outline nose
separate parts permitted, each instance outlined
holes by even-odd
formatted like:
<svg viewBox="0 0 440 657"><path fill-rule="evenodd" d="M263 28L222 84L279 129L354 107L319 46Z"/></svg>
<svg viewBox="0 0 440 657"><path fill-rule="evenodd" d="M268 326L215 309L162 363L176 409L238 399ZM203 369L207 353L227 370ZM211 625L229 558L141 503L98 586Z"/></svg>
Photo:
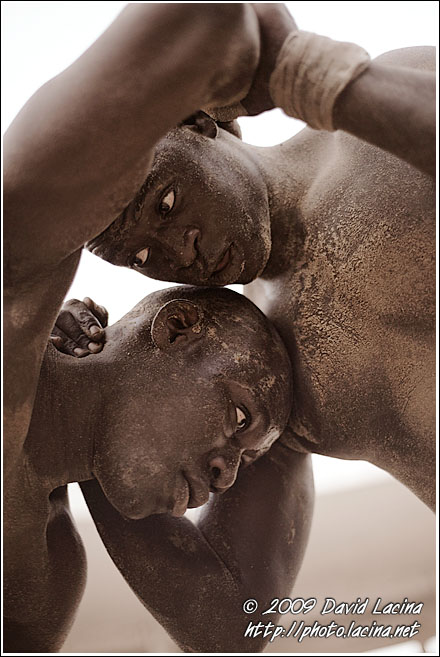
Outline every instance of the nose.
<svg viewBox="0 0 440 657"><path fill-rule="evenodd" d="M209 464L211 487L216 492L223 492L233 485L237 476L240 463L240 456L238 455L226 458L222 456L218 455L210 459Z"/></svg>
<svg viewBox="0 0 440 657"><path fill-rule="evenodd" d="M180 267L188 267L192 265L197 256L197 241L201 234L200 230L196 228L191 228L185 231L182 248L179 255L181 255L180 262Z"/></svg>

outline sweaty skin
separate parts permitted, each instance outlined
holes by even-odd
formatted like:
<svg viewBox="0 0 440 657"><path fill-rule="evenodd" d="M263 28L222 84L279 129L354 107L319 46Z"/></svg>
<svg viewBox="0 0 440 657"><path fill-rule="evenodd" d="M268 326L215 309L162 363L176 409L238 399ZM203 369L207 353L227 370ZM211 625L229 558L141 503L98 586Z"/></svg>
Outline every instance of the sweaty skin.
<svg viewBox="0 0 440 657"><path fill-rule="evenodd" d="M434 183L432 178L435 144L435 108L434 49L413 48L384 54L344 91L335 108L336 133L319 132L307 128L286 143L270 148L249 147L202 115L169 133L157 146L151 172L136 198L108 231L89 243L90 250L116 264L128 265L150 277L201 285L221 285L237 282L246 283L245 292L273 321L288 348L294 372L294 403L288 429L282 440L294 450L343 458L367 460L391 473L433 509L435 494L434 382Z"/></svg>

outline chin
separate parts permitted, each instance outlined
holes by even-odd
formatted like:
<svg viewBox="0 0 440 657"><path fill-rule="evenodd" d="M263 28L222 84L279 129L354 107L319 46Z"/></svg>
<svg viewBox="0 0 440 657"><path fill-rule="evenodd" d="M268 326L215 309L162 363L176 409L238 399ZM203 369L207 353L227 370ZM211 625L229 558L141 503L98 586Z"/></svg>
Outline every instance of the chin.
<svg viewBox="0 0 440 657"><path fill-rule="evenodd" d="M260 274L264 270L262 270L255 273L244 273L233 283L245 285L250 283L257 279Z"/></svg>
<svg viewBox="0 0 440 657"><path fill-rule="evenodd" d="M131 520L140 520L152 515L166 512L168 509L167 505L163 503L154 495L152 495L145 491L142 495L138 492L134 490L126 490L125 493L115 487L106 486L98 480L107 499L118 512L125 518Z"/></svg>
<svg viewBox="0 0 440 657"><path fill-rule="evenodd" d="M121 515L127 519L134 520L140 520L159 512L151 505L146 504L143 502L131 500L109 499L112 504Z"/></svg>

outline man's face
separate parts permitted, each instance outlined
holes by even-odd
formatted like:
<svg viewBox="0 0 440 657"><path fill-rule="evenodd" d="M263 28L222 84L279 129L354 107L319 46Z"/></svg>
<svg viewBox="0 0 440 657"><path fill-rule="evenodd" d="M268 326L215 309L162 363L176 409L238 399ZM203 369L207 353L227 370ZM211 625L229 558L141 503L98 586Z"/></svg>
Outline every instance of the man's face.
<svg viewBox="0 0 440 657"><path fill-rule="evenodd" d="M90 251L117 265L131 267L143 274L156 279L197 285L220 286L235 283L248 283L261 273L267 262L271 249L269 211L266 188L259 170L238 138L221 129L214 138L197 133L187 126L172 131L158 144L151 173L139 194L122 215L103 233L88 244Z"/></svg>
<svg viewBox="0 0 440 657"><path fill-rule="evenodd" d="M282 343L254 313L236 313L250 302L228 290L216 291L199 290L204 294L224 295L214 317L203 323L200 336L187 346L184 341L163 349L153 348L148 359L138 344L130 347L132 357L137 348L140 353L131 359L118 384L112 388L112 401L105 404L106 411L101 434L95 442L95 473L111 503L126 517L139 518L156 513L170 512L180 516L190 507L200 506L208 500L209 492L224 491L234 483L240 465L252 462L266 451L283 430L289 416L291 400L291 383L290 366Z"/></svg>

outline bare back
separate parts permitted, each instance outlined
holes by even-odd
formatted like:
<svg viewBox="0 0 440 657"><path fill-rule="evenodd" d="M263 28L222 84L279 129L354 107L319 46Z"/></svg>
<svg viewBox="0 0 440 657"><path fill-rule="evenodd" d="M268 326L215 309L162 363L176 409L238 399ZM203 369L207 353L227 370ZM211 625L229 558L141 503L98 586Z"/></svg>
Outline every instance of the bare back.
<svg viewBox="0 0 440 657"><path fill-rule="evenodd" d="M290 424L290 437L293 448L344 458L368 460L387 470L408 486L428 504L433 505L435 468L434 413L434 293L434 251L435 199L433 181L402 160L343 132L324 135L306 128L301 138L319 160L318 169L296 211L296 220L302 227L303 237L294 262L283 274L248 285L250 296L276 325L288 346L294 368L295 384L295 402ZM427 51L421 48L393 52L382 57L388 63L427 67ZM296 136L286 146L295 150Z"/></svg>

